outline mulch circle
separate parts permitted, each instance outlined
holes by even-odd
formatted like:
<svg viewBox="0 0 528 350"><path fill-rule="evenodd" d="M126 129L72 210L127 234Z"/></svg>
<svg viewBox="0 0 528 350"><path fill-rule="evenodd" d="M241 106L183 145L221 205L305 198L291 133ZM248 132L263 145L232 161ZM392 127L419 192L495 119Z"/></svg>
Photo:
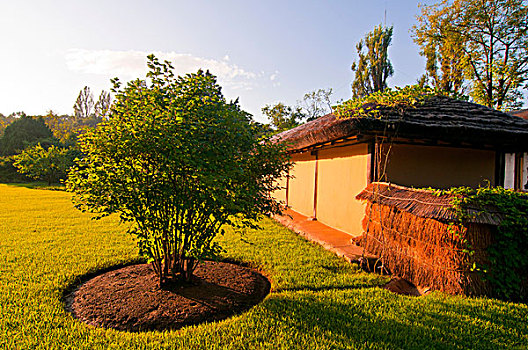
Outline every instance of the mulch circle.
<svg viewBox="0 0 528 350"><path fill-rule="evenodd" d="M157 277L149 264L132 265L101 274L83 283L66 298L66 307L78 319L90 325L126 331L142 331L175 329L204 322L221 320L247 310L261 301L270 292L270 282L261 274L249 268L229 263L207 261L198 265L195 271L192 283L184 285L172 285L159 289Z"/></svg>

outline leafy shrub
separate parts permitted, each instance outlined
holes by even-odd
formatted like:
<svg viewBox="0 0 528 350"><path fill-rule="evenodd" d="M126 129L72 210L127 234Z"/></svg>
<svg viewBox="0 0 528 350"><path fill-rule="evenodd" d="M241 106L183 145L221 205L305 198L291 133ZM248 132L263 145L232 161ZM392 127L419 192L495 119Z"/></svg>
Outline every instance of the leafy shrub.
<svg viewBox="0 0 528 350"><path fill-rule="evenodd" d="M501 187L476 189L465 187L461 187L442 192L457 195L452 203L459 221L463 222L472 219L472 216L481 214L469 214L468 207L481 208L483 213L488 208L493 208L502 214L502 220L493 239L493 243L487 249L489 263L474 266L475 270L479 271L486 280L492 285L497 297L515 300L528 298L528 246L528 194L505 189ZM471 247L468 248L471 255Z"/></svg>
<svg viewBox="0 0 528 350"><path fill-rule="evenodd" d="M99 217L119 212L122 220L134 223L129 231L137 236L140 251L149 258L161 285L170 280L178 279L189 280L198 260L214 256L221 249L213 240L225 224L240 226L249 225L264 212L277 213L281 207L270 197L270 191L277 189L275 178L284 174L289 166L284 146L258 138L247 114L241 110L236 102L226 102L213 74L201 71L181 77L174 77L170 62L161 63L153 56L149 56L149 82L140 79L130 82L121 91L119 80L114 80L115 101L110 118L82 136L79 143L85 157L70 171L67 187L75 193L75 204L80 209L97 213Z"/></svg>
<svg viewBox="0 0 528 350"><path fill-rule="evenodd" d="M0 157L0 182L8 183L19 182L24 182L31 181L31 179L22 174L18 172L16 167L13 165L14 161L14 156L7 156L5 157Z"/></svg>
<svg viewBox="0 0 528 350"><path fill-rule="evenodd" d="M64 177L69 168L72 164L72 160L68 158L69 150L52 145L46 149L39 143L35 146L27 148L17 155L13 156L14 161L13 165L17 170L19 172L37 180L45 180L50 185L55 182Z"/></svg>
<svg viewBox="0 0 528 350"><path fill-rule="evenodd" d="M404 87L387 88L382 91L378 91L357 99L351 99L343 102L333 108L334 114L339 118L380 118L380 107L387 107L402 111L401 110L407 108L412 108L423 103L427 99L436 96L447 96L455 99L464 100L468 100L467 96L457 94L427 87L423 87L419 85L408 85Z"/></svg>

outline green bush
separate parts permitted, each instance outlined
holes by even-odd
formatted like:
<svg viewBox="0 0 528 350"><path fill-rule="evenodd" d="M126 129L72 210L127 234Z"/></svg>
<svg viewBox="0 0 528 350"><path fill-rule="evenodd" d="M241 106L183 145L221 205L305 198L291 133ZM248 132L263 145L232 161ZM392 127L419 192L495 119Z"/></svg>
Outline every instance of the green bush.
<svg viewBox="0 0 528 350"><path fill-rule="evenodd" d="M40 143L35 146L27 148L17 155L13 156L14 161L13 165L17 170L17 171L30 177L36 180L43 180L47 182L49 187L52 183L57 183L60 179L64 179L67 171L73 165L72 161L68 156L69 150L64 148L60 148L53 145L49 146L46 150Z"/></svg>
<svg viewBox="0 0 528 350"><path fill-rule="evenodd" d="M14 161L13 156L8 156L4 157L0 157L0 182L6 183L27 182L32 180L30 178L18 172L16 167L13 165Z"/></svg>
<svg viewBox="0 0 528 350"><path fill-rule="evenodd" d="M226 102L214 76L203 71L175 78L169 63L159 63L155 57L149 55L150 81L138 80L131 82L121 91L119 81L114 81L116 97L109 120L99 124L97 128L81 136L79 144L84 157L70 172L67 186L75 195L76 206L80 209L97 213L104 216L114 212L120 213L122 220L134 223L130 231L136 235L141 252L149 258L159 278L160 285L170 280L179 279L190 280L196 261L216 255L220 248L213 240L225 224L249 226L262 213L277 213L281 208L268 194L279 187L274 179L284 174L289 166L284 146L258 137L247 113L243 112L236 102Z"/></svg>
<svg viewBox="0 0 528 350"><path fill-rule="evenodd" d="M528 299L528 247L528 194L505 189L501 187L475 189L463 187L451 189L446 193L455 194L453 206L461 223L473 219L475 215L479 215L489 208L493 208L501 214L502 220L493 238L493 243L487 248L489 263L476 264L473 268L481 273L483 278L491 284L497 297L512 300ZM468 207L475 208L481 208L481 213L469 214ZM468 248L471 255L471 247Z"/></svg>

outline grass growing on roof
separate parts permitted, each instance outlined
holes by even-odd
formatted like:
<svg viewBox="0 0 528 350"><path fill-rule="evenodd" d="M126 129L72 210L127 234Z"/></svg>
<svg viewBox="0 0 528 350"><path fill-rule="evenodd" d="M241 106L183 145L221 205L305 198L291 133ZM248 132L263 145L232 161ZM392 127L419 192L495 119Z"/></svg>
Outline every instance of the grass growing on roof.
<svg viewBox="0 0 528 350"><path fill-rule="evenodd" d="M456 99L468 101L467 96L452 93L428 87L424 87L417 85L408 85L403 87L387 88L382 91L378 91L358 99L351 99L343 102L338 105L333 107L333 113L339 118L381 118L380 113L380 108L385 107L392 108L401 112L407 108L413 108L421 104L427 99L436 96L447 96Z"/></svg>
<svg viewBox="0 0 528 350"><path fill-rule="evenodd" d="M80 275L105 267L137 259L137 250L131 236L126 235L114 216L93 222L88 216L73 209L68 193L0 185L0 349L108 349L319 349L374 348L383 349L406 348L528 348L528 306L521 304L513 304L490 299L476 299L447 296L438 292L419 298L399 296L375 287L386 279L361 272L318 246L307 242L271 220L263 220L264 231L248 230L242 239L231 231L220 239L226 250L225 257L246 262L265 271L271 277L273 292L263 302L247 312L224 321L201 325L170 332L130 333L93 328L78 322L63 310L61 299L63 290Z"/></svg>

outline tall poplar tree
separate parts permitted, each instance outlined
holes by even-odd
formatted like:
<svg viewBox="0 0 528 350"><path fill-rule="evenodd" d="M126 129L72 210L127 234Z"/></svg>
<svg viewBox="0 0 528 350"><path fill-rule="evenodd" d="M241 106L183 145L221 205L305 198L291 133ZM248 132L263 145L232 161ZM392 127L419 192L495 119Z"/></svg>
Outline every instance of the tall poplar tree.
<svg viewBox="0 0 528 350"><path fill-rule="evenodd" d="M75 103L73 107L74 109L74 115L77 120L81 120L86 119L92 116L94 111L94 103L93 96L89 87L85 86L80 92Z"/></svg>
<svg viewBox="0 0 528 350"><path fill-rule="evenodd" d="M359 57L359 61L353 63L351 68L355 73L355 78L352 84L352 99L360 98L375 92L384 90L387 86L387 78L393 75L393 68L388 56L388 48L392 42L393 27L384 27L381 25L375 27L373 31L369 32L356 46Z"/></svg>
<svg viewBox="0 0 528 350"><path fill-rule="evenodd" d="M110 110L111 104L111 97L110 93L104 90L103 90L100 95L98 100L95 104L95 117L99 119L103 119L103 118L107 117Z"/></svg>
<svg viewBox="0 0 528 350"><path fill-rule="evenodd" d="M417 17L418 24L413 26L412 31L414 40L421 48L420 54L426 58L426 71L422 79L425 84L435 89L455 94L464 94L467 90L467 86L465 68L468 64L464 49L464 41L462 37L453 30L454 13L443 8L439 4L431 6L421 6L422 10L422 16Z"/></svg>

